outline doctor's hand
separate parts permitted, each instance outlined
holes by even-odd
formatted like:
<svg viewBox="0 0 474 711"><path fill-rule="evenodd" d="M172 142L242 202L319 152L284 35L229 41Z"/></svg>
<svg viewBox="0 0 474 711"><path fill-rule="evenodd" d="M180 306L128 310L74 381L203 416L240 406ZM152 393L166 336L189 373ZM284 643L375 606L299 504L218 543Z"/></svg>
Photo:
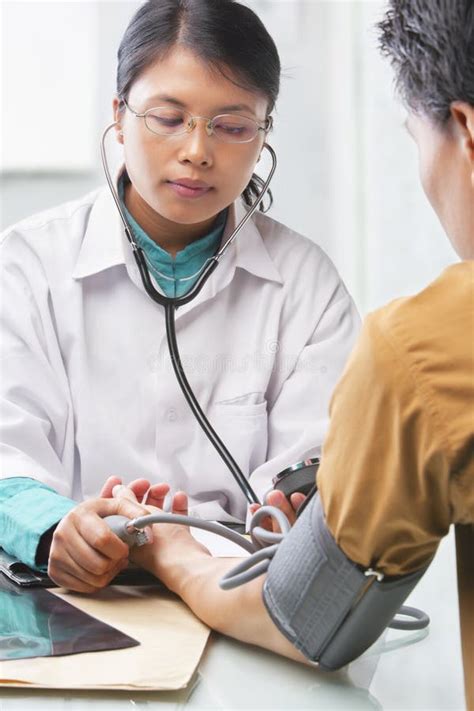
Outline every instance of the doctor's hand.
<svg viewBox="0 0 474 711"><path fill-rule="evenodd" d="M291 526L295 523L298 509L305 500L306 496L299 492L294 492L289 499L280 491L275 489L267 493L265 500L265 505L273 506L281 510L286 516ZM273 518L269 517L262 520L259 525L268 530L276 533L280 533L280 527ZM256 512L262 506L259 504L251 504L249 508L252 514Z"/></svg>
<svg viewBox="0 0 474 711"><path fill-rule="evenodd" d="M152 524L153 536L153 543L130 549L130 560L153 574L158 578L171 590L177 593L183 583L183 579L188 575L193 563L205 557L210 558L211 554L204 546L196 541L187 526L170 523ZM188 511L188 504L187 495L183 492L177 492L173 498L172 513L187 515ZM112 494L117 500L126 500L132 503L136 502L136 496L129 486L117 485L113 487ZM158 509L149 505L150 513Z"/></svg>
<svg viewBox="0 0 474 711"><path fill-rule="evenodd" d="M124 486L121 478L114 476L110 476L105 482L100 493L100 497L111 498L114 496L114 488L122 485L133 494L132 500L147 506L152 506L163 510L163 507L165 498L170 490L170 486L166 483L151 484L147 479L143 478L137 479ZM173 513L187 514L187 497L183 492L179 492L173 495L171 505L171 509ZM124 491L120 495L124 497Z"/></svg>
<svg viewBox="0 0 474 711"><path fill-rule="evenodd" d="M77 592L92 593L104 587L122 570L128 566L129 547L113 533L103 518L112 515L122 515L132 519L149 513L148 508L134 501L125 498L115 499L98 498L83 502L70 511L59 523L53 535L48 564L48 574L56 584Z"/></svg>

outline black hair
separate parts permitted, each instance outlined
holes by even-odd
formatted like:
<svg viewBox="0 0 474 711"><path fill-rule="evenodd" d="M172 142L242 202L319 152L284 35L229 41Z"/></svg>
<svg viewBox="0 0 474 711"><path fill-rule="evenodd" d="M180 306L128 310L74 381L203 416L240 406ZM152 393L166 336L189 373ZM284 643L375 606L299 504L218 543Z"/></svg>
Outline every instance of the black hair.
<svg viewBox="0 0 474 711"><path fill-rule="evenodd" d="M446 125L450 117L450 106L453 101L459 100L474 105L474 0L390 0L388 10L383 20L378 24L380 48L383 54L389 57L395 70L397 88L402 98L410 109L425 116L440 127Z"/></svg>
<svg viewBox="0 0 474 711"><path fill-rule="evenodd" d="M158 59L162 58L177 44L184 45L226 77L226 70L230 70L235 78L243 88L263 93L268 99L269 105L268 114L273 110L279 93L281 67L278 52L273 40L257 15L249 8L233 0L147 0L134 15L125 32L118 51L117 82L117 94L122 101L127 100L131 87L140 74ZM242 194L246 204L251 205L254 199L260 192L263 180L255 174ZM267 209L272 205L272 195L268 192L270 203Z"/></svg>

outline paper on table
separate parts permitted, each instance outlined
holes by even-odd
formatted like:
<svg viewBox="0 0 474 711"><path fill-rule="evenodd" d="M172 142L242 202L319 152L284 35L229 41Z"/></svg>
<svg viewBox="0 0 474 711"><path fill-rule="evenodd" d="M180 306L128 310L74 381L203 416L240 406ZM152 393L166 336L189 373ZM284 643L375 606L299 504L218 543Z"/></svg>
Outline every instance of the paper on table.
<svg viewBox="0 0 474 711"><path fill-rule="evenodd" d="M79 608L113 626L140 641L140 646L127 649L82 654L60 657L48 657L0 662L0 686L21 686L49 688L94 689L176 690L186 686L194 673L210 632L179 599L162 588L151 586L132 587L124 586L115 586L107 588L92 596L86 596L55 589L51 591Z"/></svg>
<svg viewBox="0 0 474 711"><path fill-rule="evenodd" d="M247 557L250 555L247 551L231 541L214 533L201 529L191 528L191 532L194 538L208 548L211 554L215 557Z"/></svg>

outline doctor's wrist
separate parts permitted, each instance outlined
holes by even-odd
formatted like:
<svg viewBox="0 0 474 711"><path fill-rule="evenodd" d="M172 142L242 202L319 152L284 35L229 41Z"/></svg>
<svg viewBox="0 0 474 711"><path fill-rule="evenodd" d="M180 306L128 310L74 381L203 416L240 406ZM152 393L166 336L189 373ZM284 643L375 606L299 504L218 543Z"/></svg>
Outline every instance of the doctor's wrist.
<svg viewBox="0 0 474 711"><path fill-rule="evenodd" d="M39 541L38 546L36 551L36 555L35 564L39 567L47 568L48 564L49 556L53 538L54 532L58 524L56 523L42 535Z"/></svg>

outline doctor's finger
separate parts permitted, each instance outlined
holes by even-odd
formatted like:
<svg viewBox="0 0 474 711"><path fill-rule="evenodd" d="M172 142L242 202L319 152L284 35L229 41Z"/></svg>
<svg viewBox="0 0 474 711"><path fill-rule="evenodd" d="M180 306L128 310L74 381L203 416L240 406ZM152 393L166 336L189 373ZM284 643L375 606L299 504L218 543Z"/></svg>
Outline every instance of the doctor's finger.
<svg viewBox="0 0 474 711"><path fill-rule="evenodd" d="M57 575L48 569L48 575L58 587L62 587L71 591L83 593L94 593L98 589L94 586L90 585L68 573L64 572Z"/></svg>
<svg viewBox="0 0 474 711"><path fill-rule="evenodd" d="M88 549L87 545L77 534L70 536L64 543L61 536L54 536L51 547L48 564L48 572L51 578L59 585L65 585L65 575L69 575L97 588L106 585L111 576L115 574L115 569L125 563L127 559L122 558L113 562L96 555L94 551ZM93 570L86 569L85 565Z"/></svg>
<svg viewBox="0 0 474 711"><path fill-rule="evenodd" d="M136 502L136 497L126 486L118 485L113 488L113 499L103 498L91 499L79 505L71 513L76 512L76 519L81 519L80 514L84 515L90 513L101 518L113 515L122 515L131 519L148 514L149 512L145 506Z"/></svg>
<svg viewBox="0 0 474 711"><path fill-rule="evenodd" d="M143 503L147 505L153 506L158 508L163 509L165 499L170 490L169 484L165 483L160 483L151 486L149 490Z"/></svg>
<svg viewBox="0 0 474 711"><path fill-rule="evenodd" d="M100 493L100 497L107 498L112 498L113 494L112 493L114 486L122 484L122 480L118 477L114 476L110 476L106 481L103 486Z"/></svg>
<svg viewBox="0 0 474 711"><path fill-rule="evenodd" d="M273 532L272 517L266 516L258 522L258 526L266 530ZM253 503L249 505L249 510L252 516L262 507L262 504Z"/></svg>
<svg viewBox="0 0 474 711"><path fill-rule="evenodd" d="M138 502L143 503L144 498L149 490L151 485L149 480L142 478L138 478L126 485L135 495Z"/></svg>
<svg viewBox="0 0 474 711"><path fill-rule="evenodd" d="M290 524L292 525L296 519L296 514L290 502L282 492L274 489L273 491L269 492L266 498L266 503L279 509L287 518ZM276 533L281 532L278 523L272 518L272 530Z"/></svg>
<svg viewBox="0 0 474 711"><path fill-rule="evenodd" d="M107 524L99 517L102 512L104 516L119 513L120 502L109 499L98 499L84 502L73 509L60 521L53 535L49 557L59 561L67 552L84 550L86 544L106 558L117 560L128 555L128 546L115 535Z"/></svg>
<svg viewBox="0 0 474 711"><path fill-rule="evenodd" d="M114 499L123 500L125 499L129 501L138 503L137 497L134 491L125 485L119 484L113 488L112 494Z"/></svg>
<svg viewBox="0 0 474 711"><path fill-rule="evenodd" d="M94 550L99 552L103 556L114 561L120 560L128 555L129 550L128 545L117 536L103 519L103 518L96 514L87 512L76 521L77 532L84 542ZM116 510L109 515L121 515L120 511ZM118 510L119 501L114 501ZM68 550L72 551L73 546L69 546ZM135 518L128 515L127 518Z"/></svg>
<svg viewBox="0 0 474 711"><path fill-rule="evenodd" d="M71 561L79 568L94 576L99 576L107 574L112 568L116 566L118 561L124 560L128 555L128 550L124 550L121 556L112 558L108 557L95 548L78 533L73 538L63 543L60 537L56 539L53 538L53 542L50 553L50 560L57 561L60 565L66 558Z"/></svg>
<svg viewBox="0 0 474 711"><path fill-rule="evenodd" d="M171 509L172 513L184 515L188 515L188 498L185 492L179 491L181 492L176 492L173 496Z"/></svg>
<svg viewBox="0 0 474 711"><path fill-rule="evenodd" d="M59 585L83 592L90 592L105 587L116 575L121 570L128 565L128 559L123 559L116 561L106 570L100 574L95 574L86 569L76 561L70 553L62 548L57 555L53 549L49 559L48 573L51 578Z"/></svg>
<svg viewBox="0 0 474 711"><path fill-rule="evenodd" d="M264 517L260 522L259 520L258 526L264 529L269 531L274 532L273 518L269 517Z"/></svg>
<svg viewBox="0 0 474 711"><path fill-rule="evenodd" d="M297 513L299 508L303 503L306 499L306 495L301 493L302 492L294 492L290 497L291 504L295 512Z"/></svg>
<svg viewBox="0 0 474 711"><path fill-rule="evenodd" d="M78 565L70 562L68 566L62 568L60 575L63 587L66 584L65 579L67 575L72 577L91 587L94 590L99 590L107 586L116 576L119 572L128 566L128 559L125 561L119 561L108 571L101 575L93 575Z"/></svg>

